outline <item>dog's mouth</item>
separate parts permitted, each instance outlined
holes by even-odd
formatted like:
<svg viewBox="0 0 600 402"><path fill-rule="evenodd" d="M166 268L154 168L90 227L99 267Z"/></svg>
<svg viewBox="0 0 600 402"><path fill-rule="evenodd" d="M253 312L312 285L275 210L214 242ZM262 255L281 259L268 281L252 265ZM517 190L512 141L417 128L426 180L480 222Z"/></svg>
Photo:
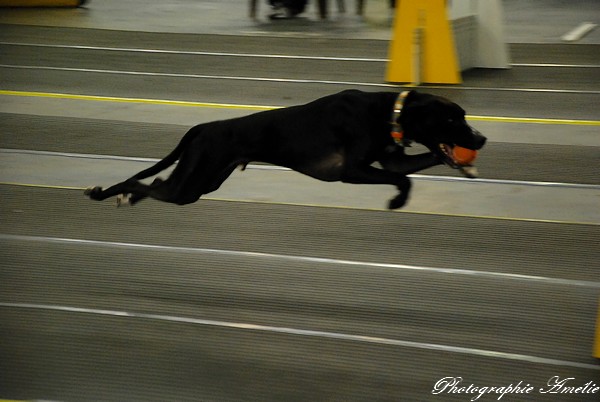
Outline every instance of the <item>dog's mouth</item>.
<svg viewBox="0 0 600 402"><path fill-rule="evenodd" d="M447 144L443 143L439 143L438 148L440 152L438 153L442 158L443 162L453 168L458 169L460 166L455 161L452 155L454 146L452 145Z"/></svg>
<svg viewBox="0 0 600 402"><path fill-rule="evenodd" d="M439 151L438 154L441 158L443 163L454 169L460 170L466 177L470 178L474 178L478 176L478 173L476 167L472 165L470 161L466 163L457 161L455 158L455 145L452 145L443 143L439 143L438 146Z"/></svg>
<svg viewBox="0 0 600 402"><path fill-rule="evenodd" d="M441 152L445 157L447 159L450 161L453 161L451 156L452 152L453 146L448 144L443 143L439 143L438 146Z"/></svg>

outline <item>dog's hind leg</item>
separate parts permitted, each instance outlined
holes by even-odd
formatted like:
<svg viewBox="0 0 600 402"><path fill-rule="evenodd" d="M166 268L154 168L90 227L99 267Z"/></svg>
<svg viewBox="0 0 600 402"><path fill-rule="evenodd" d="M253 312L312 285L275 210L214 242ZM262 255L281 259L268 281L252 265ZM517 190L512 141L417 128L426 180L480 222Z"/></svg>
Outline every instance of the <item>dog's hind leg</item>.
<svg viewBox="0 0 600 402"><path fill-rule="evenodd" d="M125 198L127 204L132 206L136 204L140 201L148 197L149 195L150 194L134 193L136 194L125 195L124 200ZM155 188L163 183L165 181L159 177L155 178L150 186L151 188ZM122 195L120 195L116 197L120 197ZM118 201L118 205L120 205L119 203Z"/></svg>
<svg viewBox="0 0 600 402"><path fill-rule="evenodd" d="M131 205L135 205L138 202L148 197L162 201L176 204L183 205L195 202L203 195L217 190L221 185L240 164L236 162L230 163L223 168L221 164L203 163L198 161L183 160L176 168L169 178L165 180L156 178L150 186L146 186L140 183L132 189L131 194L124 197L118 196L117 203L121 199ZM194 166L194 170L189 170L186 166Z"/></svg>
<svg viewBox="0 0 600 402"><path fill-rule="evenodd" d="M123 194L123 195L132 194L140 195L144 197L149 195L148 191L150 186L147 186L134 179L129 179L114 185L106 189L98 186L86 188L84 194L93 200L101 201L111 197Z"/></svg>
<svg viewBox="0 0 600 402"><path fill-rule="evenodd" d="M201 164L192 172L183 179L179 176L175 174L168 179L154 187L148 195L156 199L181 205L192 203L198 200L202 195L210 193L219 189L222 184L233 172L240 163L230 163L224 167L220 164L211 165ZM146 198L133 195L134 200L138 198Z"/></svg>
<svg viewBox="0 0 600 402"><path fill-rule="evenodd" d="M182 157L167 180L156 179L151 185L142 184L138 179L142 177L147 177L149 173L154 173L151 168L147 169L120 183L114 185L106 189L99 187L88 188L84 193L92 199L101 201L114 196L118 196L117 205L130 204L132 205L147 197L151 197L162 201L180 204L188 203L181 200L182 196L185 196L186 186L190 180L190 174L196 165L196 157L191 153Z"/></svg>
<svg viewBox="0 0 600 402"><path fill-rule="evenodd" d="M208 182L204 190L205 194L218 190L222 184L235 170L240 164L237 162L231 164L225 168L220 170L214 177L210 182ZM244 170L245 170L245 165L243 166Z"/></svg>
<svg viewBox="0 0 600 402"><path fill-rule="evenodd" d="M170 178L164 181L160 179L155 180L151 185L146 185L137 181L132 179L119 183L104 190L100 187L89 188L85 191L85 195L89 196L91 199L101 201L117 195L117 206L126 205L133 205L145 198L150 197L161 201L184 205L195 201L200 197L201 193L197 195L183 193L179 185Z"/></svg>

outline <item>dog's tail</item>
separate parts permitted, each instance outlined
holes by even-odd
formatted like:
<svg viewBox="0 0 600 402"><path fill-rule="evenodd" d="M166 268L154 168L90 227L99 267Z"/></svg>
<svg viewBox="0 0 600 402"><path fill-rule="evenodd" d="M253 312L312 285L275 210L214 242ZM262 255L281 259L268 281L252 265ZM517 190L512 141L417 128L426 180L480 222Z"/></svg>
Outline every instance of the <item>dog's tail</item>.
<svg viewBox="0 0 600 402"><path fill-rule="evenodd" d="M197 136L200 131L200 126L196 126L189 130L180 141L178 145L165 157L152 166L139 172L130 178L130 180L142 180L157 174L174 164L180 157L187 145L193 138Z"/></svg>

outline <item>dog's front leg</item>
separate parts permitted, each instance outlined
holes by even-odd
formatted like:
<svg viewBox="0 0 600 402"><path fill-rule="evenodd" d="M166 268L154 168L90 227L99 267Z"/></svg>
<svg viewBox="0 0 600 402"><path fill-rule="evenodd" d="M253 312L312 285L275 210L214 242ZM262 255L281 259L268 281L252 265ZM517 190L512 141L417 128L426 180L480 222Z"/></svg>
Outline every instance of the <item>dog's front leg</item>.
<svg viewBox="0 0 600 402"><path fill-rule="evenodd" d="M398 150L396 151L386 153L379 161L384 169L386 170L404 175L408 175L443 163L434 153L429 152L416 155L406 155L403 150Z"/></svg>
<svg viewBox="0 0 600 402"><path fill-rule="evenodd" d="M400 208L406 204L412 185L410 179L406 176L424 169L438 165L442 163L436 155L430 152L416 155L406 155L403 148L398 148L391 152L387 152L379 161L383 168L387 171L399 174L401 178L396 184L399 191L398 195L389 201L388 209L396 209Z"/></svg>
<svg viewBox="0 0 600 402"><path fill-rule="evenodd" d="M403 179L397 184L397 188L399 191L398 195L389 201L388 206L389 209L397 209L403 207L406 203L408 199L412 185L411 180L407 177L403 175Z"/></svg>
<svg viewBox="0 0 600 402"><path fill-rule="evenodd" d="M409 178L404 175L388 170L379 169L372 166L353 166L352 168L346 167L341 180L346 183L359 184L386 184L395 185L399 191L399 194L391 200L388 205L388 209L396 209L405 205L409 195L411 187L411 182Z"/></svg>

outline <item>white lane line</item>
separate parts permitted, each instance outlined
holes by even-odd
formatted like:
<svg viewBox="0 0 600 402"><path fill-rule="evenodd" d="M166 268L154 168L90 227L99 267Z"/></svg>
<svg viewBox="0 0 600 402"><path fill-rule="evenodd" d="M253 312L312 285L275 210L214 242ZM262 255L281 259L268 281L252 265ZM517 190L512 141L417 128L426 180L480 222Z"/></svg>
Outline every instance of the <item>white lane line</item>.
<svg viewBox="0 0 600 402"><path fill-rule="evenodd" d="M120 70L112 70L43 66L0 64L0 68L27 70L58 71L100 74L175 78L198 79L221 80L266 82L300 84L315 84L353 86L381 88L416 88L411 84L399 84L380 82L363 82L309 79L277 78L242 76L229 76L151 72ZM555 89L549 88L521 88L499 87L479 87L457 86L438 86L432 85L426 87L432 89L480 91L513 92L540 93L577 94L592 95L596 95L600 94L600 90Z"/></svg>
<svg viewBox="0 0 600 402"><path fill-rule="evenodd" d="M597 27L597 24L589 22L583 22L578 26L561 37L562 41L573 42L578 41Z"/></svg>
<svg viewBox="0 0 600 402"><path fill-rule="evenodd" d="M59 45L39 44L8 42L0 42L0 45L52 48L83 50L106 51L140 53L169 54L174 55L209 56L227 57L254 58L285 59L300 60L335 61L372 62L387 62L388 58L370 58L348 57L322 56L311 56L295 55L273 54L239 53L225 52L190 51L155 49L131 48L121 48L94 46L72 45Z"/></svg>
<svg viewBox="0 0 600 402"><path fill-rule="evenodd" d="M394 88L403 87L402 85L381 83L354 82L346 81L324 80L281 78L258 77L242 76L227 76L194 74L168 73L121 70L111 70L46 66L16 65L0 64L0 68L7 68L27 70L58 71L103 74L156 77L179 78L202 79L211 79L241 81L275 82L280 83L322 84L335 85L346 85L350 86L354 85L376 87L383 87ZM553 92L555 90L547 90Z"/></svg>
<svg viewBox="0 0 600 402"><path fill-rule="evenodd" d="M445 181L450 182L495 184L502 185L514 185L544 187L563 188L581 189L600 190L600 185L588 184L552 182L523 181L499 179L488 179L482 178L472 179L461 177L412 174L408 176L416 180L431 181ZM155 163L160 160L155 158L131 157L112 155L107 155L46 151L0 148L0 153L11 154L34 155L70 158L98 160L112 160L130 162ZM284 167L272 165L254 164L247 164L246 169L281 171L292 171L291 169Z"/></svg>
<svg viewBox="0 0 600 402"><path fill-rule="evenodd" d="M203 254L211 254L251 258L275 259L275 260L332 265L339 265L391 269L411 271L417 271L440 274L464 275L466 276L493 279L500 279L535 282L552 285L565 286L574 286L587 288L600 289L600 282L528 275L497 272L490 272L453 268L428 267L404 264L382 263L328 258L278 254L268 253L191 247L171 246L136 243L117 242L81 239L20 235L0 234L0 240L53 243L58 244L85 245L134 249Z"/></svg>
<svg viewBox="0 0 600 402"><path fill-rule="evenodd" d="M36 155L42 156L59 157L81 159L104 160L111 160L150 163L157 163L160 159L155 158L135 157L112 155L91 154L81 153L60 152L36 150L14 149L0 148L0 153L9 154Z"/></svg>
<svg viewBox="0 0 600 402"><path fill-rule="evenodd" d="M371 336L322 331L244 323L222 321L158 314L141 313L118 310L110 310L54 305L0 302L0 307L9 308L47 310L70 313L88 314L170 322L242 330L276 333L299 336L323 338L346 341L411 348L463 354L489 358L495 358L539 364L568 367L590 370L600 371L600 366L596 365L548 358L522 354L509 353L497 351L421 342L409 341Z"/></svg>
<svg viewBox="0 0 600 402"><path fill-rule="evenodd" d="M0 42L0 45L33 47L84 50L101 51L161 54L205 56L253 58L282 59L297 60L334 61L365 62L386 63L390 60L387 58L375 58L328 56L311 56L282 54L244 53L222 52L194 51L138 48L121 48L97 46L71 45L61 45L9 42ZM570 64L548 63L512 63L511 66L516 67L539 67L562 68L600 68L600 65L590 64Z"/></svg>
<svg viewBox="0 0 600 402"><path fill-rule="evenodd" d="M582 189L600 190L600 185L571 183L553 182L522 181L499 179L490 179L480 178L472 179L463 177L441 176L414 174L408 176L418 180L441 181L458 182L475 184L479 183L503 185L511 185L545 187L561 188Z"/></svg>
<svg viewBox="0 0 600 402"><path fill-rule="evenodd" d="M511 66L514 67L539 67L562 68L600 68L600 65L594 64L570 64L548 63L512 63Z"/></svg>

